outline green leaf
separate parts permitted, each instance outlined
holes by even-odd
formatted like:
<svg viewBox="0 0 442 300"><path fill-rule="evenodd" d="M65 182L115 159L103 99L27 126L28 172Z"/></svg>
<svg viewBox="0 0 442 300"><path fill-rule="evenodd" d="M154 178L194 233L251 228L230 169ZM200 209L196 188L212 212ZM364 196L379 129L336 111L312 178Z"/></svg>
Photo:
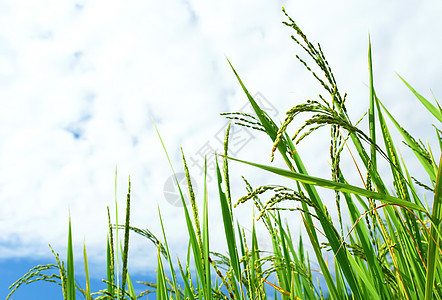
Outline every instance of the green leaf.
<svg viewBox="0 0 442 300"><path fill-rule="evenodd" d="M434 196L433 208L432 217L432 222L429 240L428 252L427 257L427 272L426 276L425 297L426 300L429 300L433 298L433 289L434 281L436 270L438 264L439 254L437 248L442 246L440 242L441 238L439 234L441 231L442 209L442 154L441 156L437 175L436 186Z"/></svg>
<svg viewBox="0 0 442 300"><path fill-rule="evenodd" d="M371 42L369 37L369 42L368 59L369 67L370 89L370 100L369 117L369 121L370 139L372 140L371 149L371 161L375 169L377 165L376 156L376 150L375 146L376 142L375 121L375 105L374 107L375 99L375 94L373 78L372 56L371 49Z"/></svg>
<svg viewBox="0 0 442 300"><path fill-rule="evenodd" d="M84 260L85 273L86 285L86 300L90 300L92 299L91 296L90 284L89 275L88 262L86 249L85 240L84 242L84 246L83 250Z"/></svg>
<svg viewBox="0 0 442 300"><path fill-rule="evenodd" d="M166 251L170 269L172 277L173 283L173 291L174 289L176 299L179 300L181 299L181 294L178 288L175 271L173 267L169 249L164 228L160 210L159 205L158 208L158 213L164 241L164 247ZM161 244L158 245L161 253L161 247L160 249Z"/></svg>
<svg viewBox="0 0 442 300"><path fill-rule="evenodd" d="M168 299L167 294L167 288L165 276L163 267L159 248L158 249L157 258L158 262L157 271L157 295L158 299Z"/></svg>
<svg viewBox="0 0 442 300"><path fill-rule="evenodd" d="M191 220L190 215L185 202L184 196L175 172L171 161L164 143L158 130L154 122L154 125L158 135L171 168L179 191L185 215L188 232L189 233L190 243L192 248L196 270L201 282L205 283L205 275L201 258L202 253L201 253L195 230ZM207 300L209 295L205 295ZM205 294L208 291L204 290Z"/></svg>
<svg viewBox="0 0 442 300"><path fill-rule="evenodd" d="M218 164L217 158L216 160L218 187L221 206L223 221L226 239L232 268L234 271L235 276L240 285L241 283L241 274L237 249L236 240L233 227L233 220L225 193L222 190L222 178ZM238 290L239 289L235 288L236 295ZM239 293L237 296L239 299Z"/></svg>
<svg viewBox="0 0 442 300"><path fill-rule="evenodd" d="M420 145L404 130L389 112L382 103L379 99L377 99L378 103L382 106L383 109L407 143L413 151L420 162L426 171L429 176L431 180L435 181L436 179L436 173L437 169L429 162L419 150L420 149Z"/></svg>
<svg viewBox="0 0 442 300"><path fill-rule="evenodd" d="M425 98L416 91L398 74L397 75L413 93L418 99L427 109L429 112L441 122L442 122L442 115L441 110L437 108L432 104Z"/></svg>
<svg viewBox="0 0 442 300"><path fill-rule="evenodd" d="M67 258L67 300L74 300L76 299L75 288L75 284L74 265L73 250L72 239L71 226L71 222L70 213L69 216L69 224L68 237Z"/></svg>
<svg viewBox="0 0 442 300"><path fill-rule="evenodd" d="M107 243L107 283L107 293L110 295L114 295L114 288L115 280L114 276L115 276L114 272L112 256L112 252L111 247L113 247L109 238L108 236Z"/></svg>
<svg viewBox="0 0 442 300"><path fill-rule="evenodd" d="M131 299L132 300L136 300L137 298L136 293L134 288L130 277L129 272L127 272L127 285L128 289L127 293L128 293Z"/></svg>
<svg viewBox="0 0 442 300"><path fill-rule="evenodd" d="M226 158L256 167L276 174L282 176L304 183L331 189L338 191L351 193L378 200L384 203L388 203L396 205L400 205L413 210L417 210L421 211L426 212L425 209L411 202L406 201L392 196L371 191L358 187L351 185L319 178L298 173L270 166L258 164L237 159L229 157Z"/></svg>
<svg viewBox="0 0 442 300"><path fill-rule="evenodd" d="M202 234L203 246L203 259L205 275L205 294L208 300L212 299L211 283L210 264L208 259L209 255L209 221L208 210L207 187L207 161L205 158L204 171L204 184L203 207L203 230Z"/></svg>

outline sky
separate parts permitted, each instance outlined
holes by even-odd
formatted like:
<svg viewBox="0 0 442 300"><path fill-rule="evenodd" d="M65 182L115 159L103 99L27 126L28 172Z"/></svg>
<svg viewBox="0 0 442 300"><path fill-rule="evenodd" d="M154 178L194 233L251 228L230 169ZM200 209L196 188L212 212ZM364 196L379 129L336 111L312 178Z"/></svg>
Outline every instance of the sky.
<svg viewBox="0 0 442 300"><path fill-rule="evenodd" d="M85 241L91 266L103 266L107 231L107 205L115 222L115 196L118 200L119 221L123 220L129 175L132 189L131 225L162 235L157 211L161 211L169 245L177 257L184 257L187 245L184 217L170 178L172 172L155 129L156 124L178 175L183 174L180 146L185 153L200 201L203 178L200 169L207 153L209 165L213 167L215 151L221 152L227 121L220 112L250 111L243 93L227 61L228 58L250 91L277 121L283 121L287 110L309 98L316 99L321 88L294 56L303 52L289 36L296 33L281 22L287 20L281 9L282 5L313 43L319 42L333 70L341 91L348 94L347 106L354 121L358 120L368 108L368 79L367 56L369 34L372 45L375 85L378 96L408 130L424 140L432 135L431 119L398 77L397 72L428 100L442 95L442 39L442 4L438 1L372 1L363 3L354 1L222 1L103 1L4 0L0 2L0 205L0 262L7 268L22 268L30 263L52 259L48 243L65 258L68 222L71 216L76 261L82 261L82 248ZM260 134L233 126L240 139L232 145L232 156L266 164L270 163L271 142ZM135 277L153 273L156 265L156 249L148 240L131 235L130 270ZM328 144L311 137L298 149L312 175L328 177ZM209 168L209 206L211 241L214 249L226 252L215 189L214 170ZM277 178L231 163L233 197L237 199L246 193L240 175L252 180L253 186L281 181ZM251 229L252 208L246 204L235 209L235 215L247 231ZM263 248L271 247L263 231L258 237ZM104 275L98 267L91 271L96 278ZM299 229L299 219L293 218L294 232ZM1 298L7 286L18 278L13 277L1 290ZM117 191L115 195L115 173L117 168ZM284 166L277 157L275 165Z"/></svg>

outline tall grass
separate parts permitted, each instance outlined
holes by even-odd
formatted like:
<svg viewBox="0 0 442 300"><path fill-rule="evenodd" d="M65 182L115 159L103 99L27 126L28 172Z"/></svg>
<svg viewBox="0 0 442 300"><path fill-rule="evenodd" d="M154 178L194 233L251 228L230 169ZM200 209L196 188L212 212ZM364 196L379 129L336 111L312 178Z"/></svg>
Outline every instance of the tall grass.
<svg viewBox="0 0 442 300"><path fill-rule="evenodd" d="M368 48L369 81L368 130L364 130L351 121L345 105L346 95L340 92L331 69L319 45L314 45L286 13L287 21L282 23L296 31L291 38L307 53L310 62L296 56L324 89L317 99L310 99L288 110L284 122L279 126L256 103L231 63L229 63L256 116L238 113L226 114L234 123L252 128L268 136L273 142L272 157L279 154L287 165L285 169L264 165L227 156L230 124L227 129L223 155L216 156L216 182L228 252L224 254L210 251L209 238L207 167L205 163L203 196L199 201L195 198L184 153L182 155L191 204L188 208L184 200L185 191L179 187L189 240L188 253L183 265L180 260L174 261L171 257L160 211L162 238L157 238L149 230L130 227L130 181L127 195L125 224L112 224L109 212L109 233L107 241L107 270L106 289L94 293L90 292L86 246L84 250L86 290L81 289L75 278L73 266L72 235L69 218L67 268L53 250L57 264L35 267L11 286L11 295L21 284L41 280L54 282L62 286L64 299L74 299L78 293L89 299L136 299L155 291L158 299L308 299L442 299L441 241L440 237L442 212L441 156L438 163L434 156L434 150L409 134L397 121L376 95L372 65L371 42ZM130 230L154 242L158 254L157 283L145 283L149 288L136 296L127 268ZM323 127L330 127L331 179L320 178L309 175L296 145ZM234 202L231 196L229 165L232 161L294 180L290 186L270 185L254 187L244 178L247 194ZM427 174L425 178L415 178L397 149L397 141L393 140L387 120L391 122ZM249 239L234 220L234 207L252 201L259 214L253 221L253 229ZM403 78L399 77L419 101L435 122L433 134L439 143L438 156L442 148L441 132L442 110L438 103L434 105L411 87ZM313 253L307 253L302 237L293 240L289 227L284 225L280 210L289 210L303 222ZM356 151L350 155L359 157L363 165L354 164L363 184L363 188L347 181L341 166L341 154L350 149L350 143ZM326 188L334 191L338 221L333 221L316 188ZM272 243L271 253L260 250L255 225L257 221L264 223ZM315 284L311 264L313 260L318 263L325 286ZM289 128L293 120L300 115L308 115L307 120L293 134ZM345 224L342 217L345 205L352 224ZM422 192L422 186L432 198L429 209ZM325 259L325 250L333 253L333 264L329 264ZM124 229L124 240L122 246L116 233ZM389 166L389 175L380 172L382 166ZM46 275L48 270L58 270L59 274ZM319 235L325 236L327 243L320 243ZM164 263L169 265L170 272L165 272ZM320 71L314 73L311 63ZM296 208L285 203L297 203ZM169 161L164 143L158 133ZM123 267L120 280L120 261ZM390 174L394 181L387 181Z"/></svg>

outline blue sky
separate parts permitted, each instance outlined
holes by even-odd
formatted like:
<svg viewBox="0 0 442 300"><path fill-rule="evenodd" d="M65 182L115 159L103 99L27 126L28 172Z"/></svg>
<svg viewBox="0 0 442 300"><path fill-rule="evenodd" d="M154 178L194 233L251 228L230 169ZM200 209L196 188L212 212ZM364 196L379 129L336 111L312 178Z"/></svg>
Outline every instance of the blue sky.
<svg viewBox="0 0 442 300"><path fill-rule="evenodd" d="M50 259L35 259L22 258L18 259L0 260L0 268L2 271L0 274L0 298L4 300L9 293L8 288L10 285L29 271L32 266L54 264L54 260ZM63 297L61 287L53 283L39 281L24 285L23 285L12 295L12 299L31 299L35 300L58 299L62 299ZM95 292L106 288L106 284L102 282L101 278L105 278L106 274L105 265L100 265L101 269L100 276L94 276L91 280L91 290ZM156 274L152 269L151 273L147 272L131 277L133 281L155 282L156 278ZM84 273L82 274L81 265L76 265L77 278L77 282L83 289L86 287ZM138 283L134 283L134 287L137 293L140 293L146 289L144 285ZM156 299L155 294L150 294L148 299ZM48 275L54 273L53 270L49 272L42 272ZM82 295L78 292L78 299L83 299Z"/></svg>
<svg viewBox="0 0 442 300"><path fill-rule="evenodd" d="M167 182L171 172L152 122L156 122L177 171L181 171L180 146L192 163L190 168L197 185L203 185L200 170L202 152L212 153L223 148L219 141L227 122L219 113L245 109L246 100L226 60L230 60L247 86L272 112L276 120L283 120L285 111L307 98L316 98L320 88L294 56L302 51L289 37L295 33L280 23L286 19L281 10L282 5L313 42L320 42L342 92L348 92L347 104L354 120L358 120L367 109L368 89L367 49L369 32L373 49L375 85L377 94L411 133L423 137L432 129L425 121L429 116L415 109L417 102L395 74L397 72L425 96L432 99L431 90L438 99L442 93L442 39L442 4L438 1L368 2L342 1L338 3L299 1L225 1L214 4L207 1L103 1L8 0L0 2L0 139L0 229L0 258L3 269L11 269L10 278L2 278L1 295L22 271L30 268L38 261L52 261L48 243L63 256L66 249L67 223L70 210L77 260L81 262L82 244L85 239L90 261L98 265L104 261L107 217L106 205L114 211L115 165L118 169L117 195L121 219L129 174L132 182L132 224L160 235L158 207L165 222L169 243L176 256L184 256L187 238L182 230L184 222L181 208L174 201ZM155 247L142 239L135 236L131 245L130 268L134 276L155 268ZM238 143L233 149L236 157L269 163L271 144L266 140L252 134L245 137L247 143ZM298 150L312 163L308 167L312 175L324 176L328 154L327 146L309 138L307 146ZM240 176L253 177L255 186L273 178L232 164L234 197L240 197L244 192ZM212 247L222 252L226 249L221 230L216 197L211 197ZM236 209L237 218L250 230L252 209L246 206ZM270 246L263 232L259 237L261 245ZM28 299L24 290L16 299ZM102 276L98 270L93 276Z"/></svg>

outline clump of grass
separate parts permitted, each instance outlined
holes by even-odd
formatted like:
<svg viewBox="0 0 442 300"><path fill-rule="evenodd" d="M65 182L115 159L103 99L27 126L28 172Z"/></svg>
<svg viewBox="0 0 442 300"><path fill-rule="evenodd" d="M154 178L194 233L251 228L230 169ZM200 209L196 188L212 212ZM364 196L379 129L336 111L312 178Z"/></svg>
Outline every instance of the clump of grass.
<svg viewBox="0 0 442 300"><path fill-rule="evenodd" d="M184 152L182 157L190 195L192 213L186 207L183 192L176 180L182 200L189 240L188 254L184 266L179 259L175 263L171 258L160 211L159 213L163 236L161 240L147 230L130 226L130 179L126 205L126 223L122 225L112 224L109 212L109 234L107 242L107 289L92 294L89 287L86 248L84 247L86 290L81 289L75 281L73 266L72 237L69 223L67 269L53 250L57 264L35 267L11 286L11 295L21 284L39 281L54 282L62 286L64 299L75 299L76 291L91 299L136 299L155 291L158 299L268 299L272 296L278 299L442 299L442 275L440 238L442 211L441 159L438 164L430 147L415 139L398 123L376 95L372 69L371 44L368 49L370 90L368 116L368 132L351 121L345 105L346 95L341 95L332 71L319 44L313 45L299 27L284 11L288 19L284 24L294 29L295 33L292 38L308 55L319 72L315 72L306 59L296 56L325 90L317 99L310 99L289 109L280 127L257 104L231 64L234 73L256 115L236 113L224 114L237 124L249 127L267 135L273 141L272 158L279 153L287 165L286 169L241 160L227 156L230 124L227 129L223 155L216 157L217 186L228 253L223 254L210 251L207 188L207 164L205 164L202 212L194 195ZM152 241L158 252L157 283L140 282L149 288L136 296L127 268L130 230ZM330 127L331 180L310 176L295 145L307 138L322 127ZM254 188L248 180L244 178L247 194L232 204L229 168L230 161L235 161L294 180L290 187L270 184ZM257 220L264 223L272 242L272 252L265 252L259 248L254 218L250 240L234 220L234 207L251 200L259 212ZM396 149L397 142L392 139L386 119L391 121L426 172L427 178L414 178ZM351 156L358 156L364 165L355 167L363 182L364 189L349 183L341 167L341 155L351 142L356 150ZM281 218L280 210L288 210L303 221L313 253L307 253L303 239L295 240ZM436 100L437 107L422 96L401 77L399 77L436 120L435 136L442 151L441 129L442 110ZM334 222L317 191L318 187L334 190L339 222ZM292 121L300 114L309 114L310 118L293 133L291 139L288 133ZM312 254L318 263L325 287L313 283ZM433 196L431 212L423 203L424 198L418 196L418 187L424 187ZM379 172L381 164L389 166L394 182L388 182L385 175ZM344 204L349 212L351 225L344 224L341 213ZM330 266L324 258L325 251L333 252L334 264ZM123 266L122 280L120 285L118 270L120 252ZM124 248L119 247L118 232L124 230ZM59 274L46 275L41 272L58 269ZM163 259L169 264L170 274L165 273ZM320 244L318 234L323 234L328 241ZM283 206L286 202L298 204L296 208ZM217 164L220 156L224 162L222 168ZM269 193L273 195L266 201L261 200ZM178 284L178 271L184 285ZM377 140L378 129L383 137ZM159 135L169 161L164 143Z"/></svg>

